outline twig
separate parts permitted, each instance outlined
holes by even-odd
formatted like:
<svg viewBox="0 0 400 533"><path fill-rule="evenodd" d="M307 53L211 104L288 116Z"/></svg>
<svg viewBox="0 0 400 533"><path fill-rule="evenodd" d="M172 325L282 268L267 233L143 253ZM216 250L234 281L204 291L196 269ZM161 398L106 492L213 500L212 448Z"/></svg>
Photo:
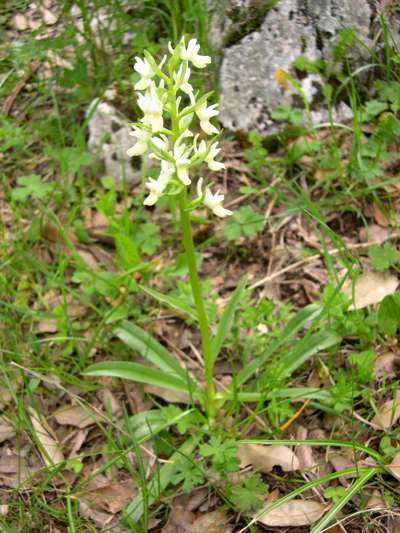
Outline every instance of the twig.
<svg viewBox="0 0 400 533"><path fill-rule="evenodd" d="M307 264L321 258L321 254L316 254L300 260L276 272L267 276L256 282L249 287L251 290L270 282L275 279L288 272L296 269L300 266ZM394 233L389 235L382 240L375 241L371 241L364 243L349 244L346 249L353 250L363 248L367 248L372 245L381 244L386 241L391 239L400 238L400 233ZM327 251L331 255L337 255L344 250L335 248L335 249Z"/></svg>
<svg viewBox="0 0 400 533"><path fill-rule="evenodd" d="M3 114L6 116L10 113L15 100L23 88L30 77L35 73L39 66L41 62L40 60L35 60L32 64L30 69L15 86L11 93L7 97L4 102L2 109Z"/></svg>

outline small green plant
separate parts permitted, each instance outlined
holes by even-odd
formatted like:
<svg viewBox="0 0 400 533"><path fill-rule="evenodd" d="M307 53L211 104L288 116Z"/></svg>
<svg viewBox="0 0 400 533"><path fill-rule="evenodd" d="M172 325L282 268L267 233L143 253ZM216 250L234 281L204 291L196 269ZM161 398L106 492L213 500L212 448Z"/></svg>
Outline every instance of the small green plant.
<svg viewBox="0 0 400 533"><path fill-rule="evenodd" d="M253 209L251 206L244 206L235 212L225 225L224 232L226 238L231 241L239 239L240 237L253 236L260 232L265 227L265 219L262 214Z"/></svg>

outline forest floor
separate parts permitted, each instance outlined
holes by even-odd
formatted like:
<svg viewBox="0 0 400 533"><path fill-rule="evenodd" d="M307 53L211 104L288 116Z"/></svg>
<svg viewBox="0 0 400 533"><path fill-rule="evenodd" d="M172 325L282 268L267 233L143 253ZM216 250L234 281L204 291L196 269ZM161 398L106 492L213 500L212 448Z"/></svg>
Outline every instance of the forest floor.
<svg viewBox="0 0 400 533"><path fill-rule="evenodd" d="M126 323L136 324L155 338L201 382L202 378L201 342L195 321L181 310L193 303L175 214L166 204L145 210L140 170L134 183L117 182L104 173L87 145L87 111L94 98L107 99L132 121L137 115L132 64L145 47L157 56L182 34L196 35L205 50L206 16L192 17L200 3L188 0L182 13L174 13L171 2L148 1L125 11L118 2L76 2L80 11L55 2L9 2L0 9L0 18L6 30L0 38L0 233L0 409L0 527L5 532L161 531L165 533L191 532L276 531L351 532L400 531L400 413L398 328L400 324L400 300L398 292L400 220L399 149L400 127L400 51L393 45L374 59L367 87L348 69L326 83L353 107L352 123L319 128L304 124L298 113L282 108L282 134L263 139L259 134L224 134L220 156L226 171L206 174L225 194L225 205L235 213L226 221L199 212L194 218L194 236L207 312L213 331L232 294L246 278L213 373L220 398L218 417L209 427L196 401L180 391L108 377L92 378L82 374L94 362L117 360L145 362ZM214 84L213 72L196 80L198 87L208 91ZM257 361L255 372L241 382L243 371ZM229 401L221 399L227 390L235 391ZM348 48L352 43L348 33L342 39ZM349 69L344 46L341 61ZM89 23L97 17L96 31Z"/></svg>

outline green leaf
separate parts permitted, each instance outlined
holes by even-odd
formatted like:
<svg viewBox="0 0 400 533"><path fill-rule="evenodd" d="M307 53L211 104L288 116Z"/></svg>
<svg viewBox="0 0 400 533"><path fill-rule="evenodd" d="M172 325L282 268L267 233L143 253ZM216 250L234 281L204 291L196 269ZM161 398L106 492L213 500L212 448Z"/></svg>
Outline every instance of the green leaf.
<svg viewBox="0 0 400 533"><path fill-rule="evenodd" d="M234 212L225 225L224 231L225 235L228 240L235 240L241 236L248 236L255 235L264 228L265 222L265 217L260 213L256 211L250 206L245 206Z"/></svg>
<svg viewBox="0 0 400 533"><path fill-rule="evenodd" d="M283 377L288 377L305 362L320 351L325 350L341 342L342 337L336 333L328 331L323 331L307 335L303 338L285 355L280 360L279 365L281 369L280 376Z"/></svg>
<svg viewBox="0 0 400 533"><path fill-rule="evenodd" d="M373 268L378 271L383 271L399 263L400 255L396 247L387 241L384 245L378 245L378 244L370 246L368 250L368 253L371 259L371 263Z"/></svg>
<svg viewBox="0 0 400 533"><path fill-rule="evenodd" d="M183 443L169 458L168 463L164 463L163 466L157 469L152 479L148 481L147 488L147 499L146 503L149 507L158 500L162 492L167 488L179 466L179 460L183 457L190 456L198 443L198 438L192 437ZM145 499L142 492L136 496L123 512L124 518L137 524L143 515Z"/></svg>
<svg viewBox="0 0 400 533"><path fill-rule="evenodd" d="M204 482L204 475L198 463L191 459L183 458L178 462L176 473L171 477L171 482L176 485L182 483L182 490L187 493L192 491L194 487L198 486Z"/></svg>
<svg viewBox="0 0 400 533"><path fill-rule="evenodd" d="M172 296L162 294L156 290L149 287L141 286L140 287L142 290L163 304L165 304L172 308L172 309L177 310L186 315L195 321L199 320L198 319L197 314L193 308L187 304Z"/></svg>
<svg viewBox="0 0 400 533"><path fill-rule="evenodd" d="M49 195L53 191L54 187L54 183L45 183L40 175L32 174L33 175L19 177L17 180L18 187L13 190L11 194L13 199L19 201L23 201L30 197L34 199L42 199Z"/></svg>
<svg viewBox="0 0 400 533"><path fill-rule="evenodd" d="M174 405L168 405L170 406L140 412L130 417L127 422L128 430L131 437L135 439L139 444L151 438L158 433L173 425L177 424L194 411L193 409L183 411L178 407Z"/></svg>
<svg viewBox="0 0 400 533"><path fill-rule="evenodd" d="M346 489L345 493L329 510L320 520L316 525L314 525L310 531L310 533L320 533L325 530L326 527L353 496L358 493L361 489L369 480L372 477L377 474L377 469L371 468L364 472L359 474L360 476L351 486Z"/></svg>
<svg viewBox="0 0 400 533"><path fill-rule="evenodd" d="M88 367L83 373L84 375L95 376L103 376L120 378L153 385L183 392L188 392L188 384L180 378L161 370L153 369L137 363L121 361L113 361L109 362L103 362L94 364Z"/></svg>
<svg viewBox="0 0 400 533"><path fill-rule="evenodd" d="M394 337L400 325L400 294L396 293L398 294L390 295L385 297L380 304L378 312L378 323L379 327L385 334L389 336Z"/></svg>
<svg viewBox="0 0 400 533"><path fill-rule="evenodd" d="M262 506L262 500L257 496L262 496L266 494L268 490L268 486L263 481L259 473L252 473L243 479L240 485L233 485L229 491L229 496L232 501L239 512L246 513L253 511Z"/></svg>
<svg viewBox="0 0 400 533"><path fill-rule="evenodd" d="M250 378L252 374L258 370L277 350L300 330L308 320L310 321L316 318L322 313L323 308L315 303L300 310L289 322L278 338L272 344L264 353L245 366L238 374L236 382L236 386L240 386Z"/></svg>
<svg viewBox="0 0 400 533"><path fill-rule="evenodd" d="M232 294L229 301L224 310L218 325L216 333L211 344L212 360L213 364L216 360L222 347L224 341L232 325L235 311L242 297L247 281L247 277L244 277Z"/></svg>
<svg viewBox="0 0 400 533"><path fill-rule="evenodd" d="M116 336L120 338L126 344L162 370L178 376L188 387L188 382L196 390L198 385L188 376L186 369L182 368L177 359L156 340L150 334L131 322L124 321L114 332Z"/></svg>
<svg viewBox="0 0 400 533"><path fill-rule="evenodd" d="M298 56L291 64L298 70L304 72L319 73L324 67L324 62L322 59L318 59L312 60L304 56Z"/></svg>
<svg viewBox="0 0 400 533"><path fill-rule="evenodd" d="M131 268L136 266L139 262L140 258L138 250L136 245L131 238L124 234L120 233L114 236L117 253L119 261L122 267L127 270Z"/></svg>

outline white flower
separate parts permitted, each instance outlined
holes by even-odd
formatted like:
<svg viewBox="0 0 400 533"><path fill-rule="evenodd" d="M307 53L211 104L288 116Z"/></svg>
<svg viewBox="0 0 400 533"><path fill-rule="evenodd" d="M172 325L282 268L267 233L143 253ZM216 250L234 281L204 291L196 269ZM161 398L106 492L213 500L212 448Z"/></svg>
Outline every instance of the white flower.
<svg viewBox="0 0 400 533"><path fill-rule="evenodd" d="M141 129L136 126L133 126L134 131L130 132L129 134L137 139L135 145L127 150L127 153L129 157L137 156L141 155L147 151L148 147L148 141L150 140L151 134L148 130Z"/></svg>
<svg viewBox="0 0 400 533"><path fill-rule="evenodd" d="M224 199L224 195L219 193L219 190L213 195L209 187L206 187L204 194L204 196L202 191L203 179L204 178L200 178L197 184L197 192L199 199L201 199L206 207L208 207L217 217L223 218L232 214L233 212L223 207L222 203Z"/></svg>
<svg viewBox="0 0 400 533"><path fill-rule="evenodd" d="M161 171L158 179L149 178L146 187L150 190L150 194L148 195L144 201L144 205L150 206L155 204L161 196L169 182L175 170L173 165L171 165L168 161L162 160L161 163Z"/></svg>
<svg viewBox="0 0 400 533"><path fill-rule="evenodd" d="M218 148L218 143L213 143L211 146L209 151L205 159L206 162L210 170L215 171L219 171L225 168L225 167L224 163L215 161L214 159L217 154L221 151L221 148Z"/></svg>
<svg viewBox="0 0 400 533"><path fill-rule="evenodd" d="M163 128L163 119L162 115L163 111L163 104L158 95L156 87L153 81L148 90L143 94L139 94L138 100L138 104L144 115L142 119L143 123L151 127L152 131L155 132L161 131Z"/></svg>
<svg viewBox="0 0 400 533"><path fill-rule="evenodd" d="M151 80L155 73L152 68L148 61L139 57L135 57L136 61L134 66L134 70L140 74L141 80L135 84L134 89L137 90L144 90L151 85Z"/></svg>
<svg viewBox="0 0 400 533"><path fill-rule="evenodd" d="M185 130L178 138L174 145L173 152L173 157L175 162L176 168L176 172L178 177L183 184L187 186L191 183L188 172L188 168L191 162L190 158L188 157L190 154L191 148L181 142L184 138L194 135L189 130Z"/></svg>
<svg viewBox="0 0 400 533"><path fill-rule="evenodd" d="M208 135L212 135L214 133L218 133L218 129L210 123L209 119L213 117L218 115L220 113L215 109L219 104L214 104L208 107L207 106L207 102L205 102L196 108L196 113L200 121L200 126L204 132Z"/></svg>
<svg viewBox="0 0 400 533"><path fill-rule="evenodd" d="M173 77L176 85L176 89L182 91L186 94L191 97L192 101L193 93L193 88L189 81L191 71L189 67L184 68L184 64L181 64L177 72L174 72Z"/></svg>
<svg viewBox="0 0 400 533"><path fill-rule="evenodd" d="M198 52L201 46L198 44L196 39L191 39L188 44L186 49L184 43L182 44L182 48L180 52L180 59L192 62L195 67L200 68L204 68L207 64L211 63L211 59L209 56L199 55Z"/></svg>
<svg viewBox="0 0 400 533"><path fill-rule="evenodd" d="M168 139L165 135L161 134L160 137L153 137L150 139L151 143L155 145L155 146L160 152L167 151L168 151ZM149 157L153 157L159 159L160 159L160 156L155 153L154 153Z"/></svg>

